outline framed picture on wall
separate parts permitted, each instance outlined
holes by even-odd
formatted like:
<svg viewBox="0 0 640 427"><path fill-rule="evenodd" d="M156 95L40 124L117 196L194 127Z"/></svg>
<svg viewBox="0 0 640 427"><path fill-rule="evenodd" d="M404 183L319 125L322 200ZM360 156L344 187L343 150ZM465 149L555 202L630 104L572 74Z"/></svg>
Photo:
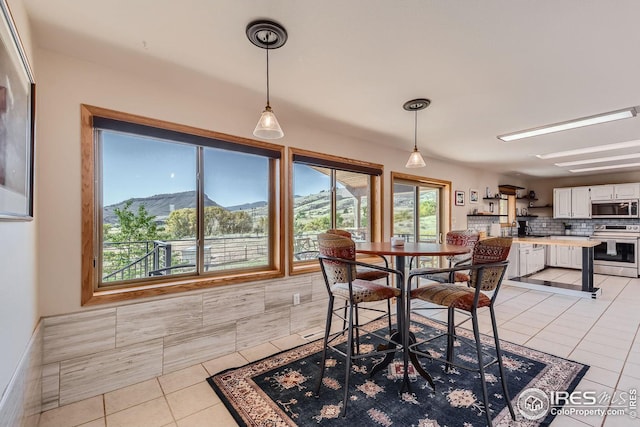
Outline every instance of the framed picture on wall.
<svg viewBox="0 0 640 427"><path fill-rule="evenodd" d="M474 189L470 189L469 192L469 202L474 204L479 202L479 194L478 190Z"/></svg>
<svg viewBox="0 0 640 427"><path fill-rule="evenodd" d="M6 1L0 0L0 152L0 220L30 220L33 216L33 168L34 134L34 92L35 88L33 76Z"/></svg>
<svg viewBox="0 0 640 427"><path fill-rule="evenodd" d="M457 191L459 190L455 191L455 205L458 206L464 206L465 204L465 192L463 191Z"/></svg>

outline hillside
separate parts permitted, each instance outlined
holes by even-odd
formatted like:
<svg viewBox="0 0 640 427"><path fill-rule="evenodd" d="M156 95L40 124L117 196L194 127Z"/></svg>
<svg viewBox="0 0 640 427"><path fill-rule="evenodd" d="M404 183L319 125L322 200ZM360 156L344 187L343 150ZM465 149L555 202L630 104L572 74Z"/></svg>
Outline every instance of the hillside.
<svg viewBox="0 0 640 427"><path fill-rule="evenodd" d="M137 213L139 206L144 205L148 213L153 216L156 216L158 220L163 220L167 218L171 211L186 208L196 208L196 195L195 191L187 191L178 193L160 194L144 198L134 198L123 201L119 203L104 207L103 214L103 223L114 224L118 222L117 217L114 212L115 208L122 209L128 201L132 202L130 210ZM205 206L220 206L206 196L205 196Z"/></svg>

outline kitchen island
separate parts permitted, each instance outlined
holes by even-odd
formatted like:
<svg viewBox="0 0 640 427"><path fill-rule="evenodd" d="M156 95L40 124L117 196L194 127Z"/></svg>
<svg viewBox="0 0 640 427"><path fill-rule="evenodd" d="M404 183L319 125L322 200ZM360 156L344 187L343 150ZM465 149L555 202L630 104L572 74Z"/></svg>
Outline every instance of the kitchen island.
<svg viewBox="0 0 640 427"><path fill-rule="evenodd" d="M541 237L530 237L524 236L522 237L513 238L513 243L525 243L538 245L555 246L569 246L582 248L582 285L580 291L591 294L591 298L595 298L599 292L599 289L594 287L593 270L593 263L594 247L602 243L597 240L572 240L559 238ZM544 285L553 287L557 286L571 289L571 285L545 281L536 281ZM517 277L510 280L526 283L536 284L535 279L528 279L525 277Z"/></svg>

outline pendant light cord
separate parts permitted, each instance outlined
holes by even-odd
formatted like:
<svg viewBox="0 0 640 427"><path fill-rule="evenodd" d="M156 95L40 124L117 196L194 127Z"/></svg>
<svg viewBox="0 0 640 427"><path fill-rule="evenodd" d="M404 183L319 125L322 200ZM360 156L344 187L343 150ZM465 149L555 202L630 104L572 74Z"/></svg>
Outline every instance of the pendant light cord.
<svg viewBox="0 0 640 427"><path fill-rule="evenodd" d="M267 85L266 89L267 95L267 107L270 107L270 101L269 80L269 48L271 32L268 32L266 38L266 56L267 70L266 74L267 78Z"/></svg>
<svg viewBox="0 0 640 427"><path fill-rule="evenodd" d="M415 113L414 118L414 150L417 151L417 110L415 110L414 113Z"/></svg>

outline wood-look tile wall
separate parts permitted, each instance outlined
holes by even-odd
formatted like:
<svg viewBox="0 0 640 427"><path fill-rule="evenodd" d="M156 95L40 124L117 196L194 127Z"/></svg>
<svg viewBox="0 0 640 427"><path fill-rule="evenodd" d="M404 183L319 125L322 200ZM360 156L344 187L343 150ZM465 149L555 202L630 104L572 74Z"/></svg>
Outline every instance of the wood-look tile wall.
<svg viewBox="0 0 640 427"><path fill-rule="evenodd" d="M46 410L101 394L275 339L305 330L323 328L325 319L327 298L325 286L319 273L304 275L250 284L235 285L105 309L99 309L66 315L50 317L43 320L42 410ZM294 292L300 294L301 305L292 305Z"/></svg>

